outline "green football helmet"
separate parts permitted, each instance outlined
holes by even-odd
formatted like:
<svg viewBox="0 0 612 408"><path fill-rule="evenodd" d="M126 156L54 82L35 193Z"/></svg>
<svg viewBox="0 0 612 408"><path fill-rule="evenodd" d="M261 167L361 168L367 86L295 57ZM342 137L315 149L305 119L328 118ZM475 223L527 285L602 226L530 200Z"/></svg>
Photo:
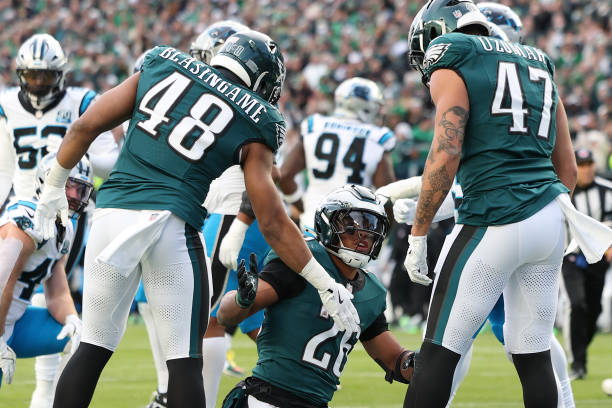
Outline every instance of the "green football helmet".
<svg viewBox="0 0 612 408"><path fill-rule="evenodd" d="M415 17L411 25L409 33L409 41L410 49L409 54L410 64L423 74L424 67L427 63L424 59L425 52L429 44L437 37L455 31L461 31L467 27L472 26L477 26L482 27L483 34L490 35L490 29L487 19L479 10L472 0L429 0L420 10Z"/></svg>
<svg viewBox="0 0 612 408"><path fill-rule="evenodd" d="M334 190L326 196L315 212L314 229L317 239L325 248L329 252L339 257L346 265L356 268L362 268L371 260L377 258L384 240L389 232L390 225L383 205L378 197L368 188L356 185L346 185ZM352 235L356 233L364 240L368 240L372 243L369 248L361 250L357 247L351 248L344 245L339 235L346 233Z"/></svg>
<svg viewBox="0 0 612 408"><path fill-rule="evenodd" d="M216 55L212 58L210 64L214 67L225 68L234 74L249 88L271 104L275 104L278 100L283 86L286 71L283 57L277 44L269 36L256 31L250 30L235 33L227 39Z"/></svg>

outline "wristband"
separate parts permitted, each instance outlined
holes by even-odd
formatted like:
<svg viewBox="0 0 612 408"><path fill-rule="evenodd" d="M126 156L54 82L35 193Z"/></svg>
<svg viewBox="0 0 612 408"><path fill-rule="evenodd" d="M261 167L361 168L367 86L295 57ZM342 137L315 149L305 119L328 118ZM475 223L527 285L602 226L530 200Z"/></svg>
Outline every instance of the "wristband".
<svg viewBox="0 0 612 408"><path fill-rule="evenodd" d="M66 169L59 164L56 157L54 157L50 169L45 177L45 183L50 186L58 188L65 188L66 182L70 174L71 169Z"/></svg>
<svg viewBox="0 0 612 408"><path fill-rule="evenodd" d="M293 204L298 201L300 200L304 193L304 192L298 185L298 187L295 192L288 194L283 194L284 201L289 204Z"/></svg>
<svg viewBox="0 0 612 408"><path fill-rule="evenodd" d="M316 260L314 257L311 257L309 261L303 268L300 273L301 276L312 285L320 292L324 291L333 286L335 282L320 264Z"/></svg>

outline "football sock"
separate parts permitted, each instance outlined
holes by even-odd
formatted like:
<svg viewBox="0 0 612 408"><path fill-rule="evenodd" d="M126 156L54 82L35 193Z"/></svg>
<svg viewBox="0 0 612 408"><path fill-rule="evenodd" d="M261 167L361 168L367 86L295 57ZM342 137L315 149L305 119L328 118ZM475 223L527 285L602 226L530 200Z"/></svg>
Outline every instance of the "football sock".
<svg viewBox="0 0 612 408"><path fill-rule="evenodd" d="M167 398L168 396L168 403L167 408L201 408L205 400L205 396L202 377L202 358L182 358L178 359L167 360L169 376Z"/></svg>
<svg viewBox="0 0 612 408"><path fill-rule="evenodd" d="M168 386L168 371L162 349L157 333L152 312L149 304L144 302L138 302L138 310L142 317L146 327L152 352L158 380L157 391L160 393L166 393Z"/></svg>
<svg viewBox="0 0 612 408"><path fill-rule="evenodd" d="M513 354L513 361L522 384L524 405L527 408L557 407L558 401L557 387L556 383L550 355L550 349L542 352L523 354Z"/></svg>
<svg viewBox="0 0 612 408"><path fill-rule="evenodd" d="M203 369L204 388L207 399L206 408L214 408L222 375L223 368L225 363L228 343L225 337L212 337L203 339L202 348L202 355L205 362Z"/></svg>
<svg viewBox="0 0 612 408"><path fill-rule="evenodd" d="M457 390L461 384L468 372L470 367L473 349L473 343L468 352L461 357L455 369L451 391L451 394L446 407L450 407L453 399L456 394Z"/></svg>
<svg viewBox="0 0 612 408"><path fill-rule="evenodd" d="M414 374L404 400L404 408L420 408L424 407L433 408L442 408L446 406L450 396L454 372L461 355L431 342L426 340L424 341L415 361L415 365Z"/></svg>
<svg viewBox="0 0 612 408"><path fill-rule="evenodd" d="M81 342L77 350L68 362L59 379L56 390L56 393L53 405L54 408L83 408L88 407L92 397L100 375L105 365L113 354L113 352L107 349L87 343Z"/></svg>
<svg viewBox="0 0 612 408"><path fill-rule="evenodd" d="M56 374L60 365L61 357L59 353L50 355L37 356L35 360L35 368L36 386L31 398L30 408L35 408L48 407L53 400L54 389L53 385Z"/></svg>
<svg viewBox="0 0 612 408"><path fill-rule="evenodd" d="M559 393L562 397L564 408L574 408L575 404L567 367L567 361L565 353L561 345L555 336L552 336L551 343L551 357L554 371L558 379L560 388Z"/></svg>

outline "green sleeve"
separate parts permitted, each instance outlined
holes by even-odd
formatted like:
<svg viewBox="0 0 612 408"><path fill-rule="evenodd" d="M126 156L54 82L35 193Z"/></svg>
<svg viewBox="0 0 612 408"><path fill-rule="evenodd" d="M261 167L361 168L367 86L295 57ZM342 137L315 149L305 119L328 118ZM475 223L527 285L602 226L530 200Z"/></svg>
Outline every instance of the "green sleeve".
<svg viewBox="0 0 612 408"><path fill-rule="evenodd" d="M424 57L423 68L428 79L435 70L443 68L451 69L457 71L467 62L475 51L473 44L469 39L466 34L455 33L451 33L436 38L429 44Z"/></svg>

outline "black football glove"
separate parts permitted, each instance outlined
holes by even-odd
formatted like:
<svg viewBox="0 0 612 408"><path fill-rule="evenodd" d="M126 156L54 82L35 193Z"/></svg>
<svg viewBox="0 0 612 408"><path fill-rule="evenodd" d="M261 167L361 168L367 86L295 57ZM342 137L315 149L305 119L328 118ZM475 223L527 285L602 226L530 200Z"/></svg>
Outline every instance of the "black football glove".
<svg viewBox="0 0 612 408"><path fill-rule="evenodd" d="M258 286L258 275L257 258L255 254L251 252L250 257L250 266L248 272L245 266L245 260L242 259L237 269L238 289L235 298L236 303L240 308L247 309L254 303Z"/></svg>

